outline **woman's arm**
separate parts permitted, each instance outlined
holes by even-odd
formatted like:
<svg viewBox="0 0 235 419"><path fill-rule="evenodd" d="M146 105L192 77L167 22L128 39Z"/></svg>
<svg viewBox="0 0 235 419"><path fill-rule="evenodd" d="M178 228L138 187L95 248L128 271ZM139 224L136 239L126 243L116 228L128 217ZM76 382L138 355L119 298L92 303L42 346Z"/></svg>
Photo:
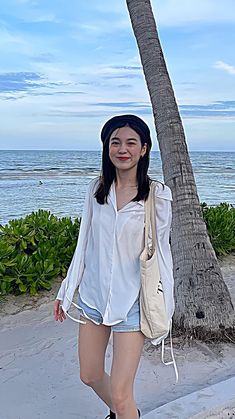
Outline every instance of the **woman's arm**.
<svg viewBox="0 0 235 419"><path fill-rule="evenodd" d="M62 314L62 305L66 312L71 304L70 299L72 300L75 290L79 284L81 279L84 268L84 262L85 252L92 215L92 199L94 191L94 186L96 179L89 183L85 198L80 227L76 248L71 262L67 272L66 276L62 282L57 295L54 306L54 311L55 319L61 321L65 318ZM68 290L68 296L65 295Z"/></svg>

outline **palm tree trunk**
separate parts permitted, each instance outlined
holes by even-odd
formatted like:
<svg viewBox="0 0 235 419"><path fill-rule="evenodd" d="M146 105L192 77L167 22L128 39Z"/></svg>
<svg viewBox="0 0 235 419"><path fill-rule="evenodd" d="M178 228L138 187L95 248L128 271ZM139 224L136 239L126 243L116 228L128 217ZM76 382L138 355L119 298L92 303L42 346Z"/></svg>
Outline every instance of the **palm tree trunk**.
<svg viewBox="0 0 235 419"><path fill-rule="evenodd" d="M173 196L173 217L172 224L171 245L174 264L174 270L176 301L176 308L174 318L174 325L188 334L202 338L212 336L218 338L224 335L224 330L232 330L234 319L234 312L229 292L225 283L214 251L210 242L205 223L203 219L195 181L186 143L183 127L159 39L150 1L146 0L127 0L127 5L138 46L144 73L152 105L160 152L165 183L171 188Z"/></svg>

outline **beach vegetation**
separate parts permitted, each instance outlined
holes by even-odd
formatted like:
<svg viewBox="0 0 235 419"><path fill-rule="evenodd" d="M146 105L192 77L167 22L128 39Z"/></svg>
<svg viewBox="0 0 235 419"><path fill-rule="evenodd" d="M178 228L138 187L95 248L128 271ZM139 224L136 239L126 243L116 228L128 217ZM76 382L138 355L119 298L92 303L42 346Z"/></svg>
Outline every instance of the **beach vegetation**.
<svg viewBox="0 0 235 419"><path fill-rule="evenodd" d="M0 225L0 291L1 295L12 293L17 294L29 293L33 295L37 294L39 290L43 289L50 290L53 279L60 275L64 277L66 273L74 252L78 235L80 222L78 218L72 221L70 217L59 218L50 213L50 211L40 209L36 212L33 212L24 218L10 220L5 226Z"/></svg>
<svg viewBox="0 0 235 419"><path fill-rule="evenodd" d="M5 226L0 225L0 295L12 294L24 294L29 293L33 295L37 294L41 289L51 290L52 283L58 276L65 277L75 249L80 227L80 219L76 218L73 222L70 217L59 218L50 213L50 211L40 209L36 212L33 212L24 218L10 220ZM204 201L201 205L209 236L214 249L217 256L222 256L235 250L235 208L231 205L227 203L222 203L214 207L208 206Z"/></svg>
<svg viewBox="0 0 235 419"><path fill-rule="evenodd" d="M205 203L201 204L203 215L204 221L206 222L208 234L209 234L210 240L217 256L222 256L227 254L235 250L235 207L227 202L223 202L216 206L209 206Z"/></svg>

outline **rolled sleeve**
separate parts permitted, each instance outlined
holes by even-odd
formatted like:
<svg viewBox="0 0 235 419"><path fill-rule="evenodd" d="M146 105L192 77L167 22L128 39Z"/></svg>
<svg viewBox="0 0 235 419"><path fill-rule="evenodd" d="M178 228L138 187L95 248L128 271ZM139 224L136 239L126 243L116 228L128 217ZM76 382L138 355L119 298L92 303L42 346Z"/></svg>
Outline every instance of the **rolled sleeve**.
<svg viewBox="0 0 235 419"><path fill-rule="evenodd" d="M61 284L57 295L56 299L61 300L65 299L64 298L66 286L65 280L67 279L65 277Z"/></svg>

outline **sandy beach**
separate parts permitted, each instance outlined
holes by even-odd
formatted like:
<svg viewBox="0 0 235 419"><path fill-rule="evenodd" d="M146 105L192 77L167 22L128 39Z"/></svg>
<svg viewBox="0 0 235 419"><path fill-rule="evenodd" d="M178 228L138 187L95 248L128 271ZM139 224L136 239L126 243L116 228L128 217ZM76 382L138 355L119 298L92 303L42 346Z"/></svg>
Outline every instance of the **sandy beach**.
<svg viewBox="0 0 235 419"><path fill-rule="evenodd" d="M51 292L44 292L38 297L20 297L8 296L0 305L1 318L0 323L0 393L1 419L79 419L104 418L108 411L105 405L94 392L82 383L79 378L79 367L77 357L77 345L79 326L68 319L62 324L56 323L53 318L53 300L60 280L56 280ZM168 402L208 386L235 376L235 346L232 342L225 344L207 344L197 341L185 341L181 338L174 338L174 350L179 372L179 383L175 384L174 370L171 366L165 367L160 361L160 348L155 348L147 339L137 374L135 385L135 397L138 405L143 415ZM220 263L224 278L228 286L235 304L235 253L222 259ZM224 410L211 412L210 416L197 416L212 418L227 418L235 416L231 408L224 406ZM112 335L106 352L106 371L110 371L112 359ZM175 418L182 418L176 413Z"/></svg>

